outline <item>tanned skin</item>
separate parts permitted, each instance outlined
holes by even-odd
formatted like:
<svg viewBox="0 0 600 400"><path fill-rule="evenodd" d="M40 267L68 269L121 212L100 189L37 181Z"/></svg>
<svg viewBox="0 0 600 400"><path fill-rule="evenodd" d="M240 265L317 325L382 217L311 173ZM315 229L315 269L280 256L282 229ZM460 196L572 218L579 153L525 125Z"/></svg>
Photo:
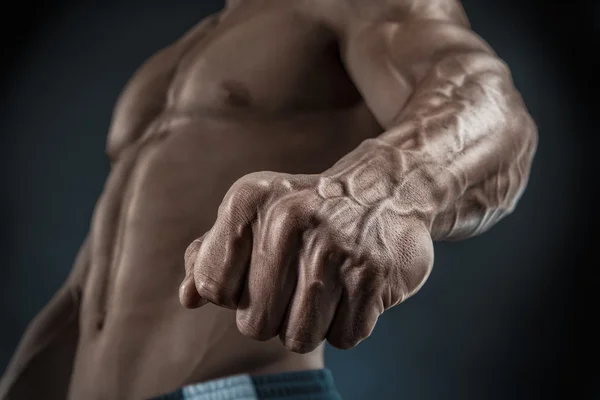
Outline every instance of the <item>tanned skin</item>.
<svg viewBox="0 0 600 400"><path fill-rule="evenodd" d="M67 282L28 328L2 380L0 390L1 399L139 399L174 390L180 386L239 373L258 374L323 367L323 342L348 350L369 336L380 314L417 292L433 268L433 241L462 239L481 233L511 212L525 188L537 142L536 127L512 81L509 69L470 28L460 3L450 0L245 0L228 3L221 13L208 17L178 41L149 59L131 79L116 105L106 147L113 166L92 220L90 232Z"/></svg>

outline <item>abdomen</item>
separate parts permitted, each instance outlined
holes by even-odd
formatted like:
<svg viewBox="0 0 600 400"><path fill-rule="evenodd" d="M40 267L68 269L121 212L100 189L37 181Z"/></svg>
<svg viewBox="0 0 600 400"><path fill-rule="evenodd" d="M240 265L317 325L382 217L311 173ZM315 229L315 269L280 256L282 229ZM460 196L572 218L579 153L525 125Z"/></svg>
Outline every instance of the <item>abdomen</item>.
<svg viewBox="0 0 600 400"><path fill-rule="evenodd" d="M120 186L100 201L94 223L103 225L105 230L92 228L98 235L115 232L114 240L99 239L107 244L97 249L89 281L84 291L83 328L74 384L86 381L89 376L105 381L104 386L116 390L151 390L181 385L186 378L200 379L217 375L241 372L256 363L267 363L282 357L286 352L277 340L261 343L244 338L236 331L235 312L209 305L194 311L186 310L178 303L178 287L184 275L183 254L188 244L212 227L220 202L232 183L246 173L267 170L291 173L320 173L368 137L377 135L379 128L364 108L358 107L351 110L290 116L280 120L260 120L251 116L222 119L178 117L165 126L169 128L143 140L114 171L127 176L110 176L108 185ZM112 253L108 258L103 252Z"/></svg>

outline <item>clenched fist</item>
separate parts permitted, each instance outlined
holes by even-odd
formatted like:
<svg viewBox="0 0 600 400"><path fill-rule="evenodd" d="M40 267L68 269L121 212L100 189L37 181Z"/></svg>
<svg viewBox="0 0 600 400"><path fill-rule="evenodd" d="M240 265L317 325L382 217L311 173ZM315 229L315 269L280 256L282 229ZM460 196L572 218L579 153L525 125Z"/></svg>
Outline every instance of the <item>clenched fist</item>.
<svg viewBox="0 0 600 400"><path fill-rule="evenodd" d="M186 276L180 288L180 302L189 309L199 307L208 302L235 310L238 329L243 334L258 340L268 340L278 335L289 350L300 353L311 352L325 340L337 348L347 349L355 346L370 335L379 316L387 309L399 303L412 294L425 282L433 263L433 247L427 224L414 213L404 212L380 194L386 191L368 184L377 182L377 177L364 177L368 172L358 170L342 176L330 175L292 175L269 172L254 173L243 177L231 187L220 206L216 223L205 235L191 244L185 254ZM356 186L359 178L363 184L359 195Z"/></svg>

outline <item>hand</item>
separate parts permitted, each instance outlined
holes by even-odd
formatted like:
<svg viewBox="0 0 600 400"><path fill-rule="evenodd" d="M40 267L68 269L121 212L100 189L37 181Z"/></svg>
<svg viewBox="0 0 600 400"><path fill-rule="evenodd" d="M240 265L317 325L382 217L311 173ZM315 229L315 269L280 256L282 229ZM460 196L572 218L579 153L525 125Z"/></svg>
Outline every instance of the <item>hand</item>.
<svg viewBox="0 0 600 400"><path fill-rule="evenodd" d="M387 309L399 303L419 289L429 275L433 262L433 248L430 235L425 223L413 215L395 211L381 202L370 204L345 191L338 178L321 175L292 175L268 172L249 174L237 181L227 193L219 209L217 220L211 230L188 246L185 257L187 275L180 288L180 301L185 307L194 308L210 302L223 307L237 310L236 319L239 332L258 340L268 340L278 335L289 350L300 353L311 352L325 340L335 347L343 349L352 348L370 335L379 316Z"/></svg>

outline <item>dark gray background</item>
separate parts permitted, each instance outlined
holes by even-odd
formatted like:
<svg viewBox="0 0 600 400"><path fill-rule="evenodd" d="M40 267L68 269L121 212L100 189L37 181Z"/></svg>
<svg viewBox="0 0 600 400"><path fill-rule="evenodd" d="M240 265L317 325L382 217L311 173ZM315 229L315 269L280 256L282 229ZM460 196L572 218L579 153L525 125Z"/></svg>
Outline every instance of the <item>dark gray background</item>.
<svg viewBox="0 0 600 400"><path fill-rule="evenodd" d="M352 351L327 350L327 362L345 399L504 399L559 398L569 387L569 379L575 375L572 365L586 350L575 341L575 279L585 273L585 202L583 181L586 175L584 149L592 145L584 133L592 128L584 120L587 67L582 66L575 75L574 63L583 61L572 55L582 46L568 42L572 34L588 23L591 11L533 8L531 3L469 0L464 3L474 27L512 67L515 81L539 127L540 143L529 186L515 213L487 234L464 242L437 244L434 272L425 287L412 299L383 315L372 337ZM0 131L2 135L2 215L5 229L2 250L4 260L0 274L0 368L4 368L27 324L65 279L77 250L89 226L90 216L109 169L103 150L112 107L122 86L144 59L171 42L207 14L221 7L222 1L166 1L71 4L49 3L18 14L20 23L4 35L7 46L0 98ZM577 373L582 380L588 375Z"/></svg>

